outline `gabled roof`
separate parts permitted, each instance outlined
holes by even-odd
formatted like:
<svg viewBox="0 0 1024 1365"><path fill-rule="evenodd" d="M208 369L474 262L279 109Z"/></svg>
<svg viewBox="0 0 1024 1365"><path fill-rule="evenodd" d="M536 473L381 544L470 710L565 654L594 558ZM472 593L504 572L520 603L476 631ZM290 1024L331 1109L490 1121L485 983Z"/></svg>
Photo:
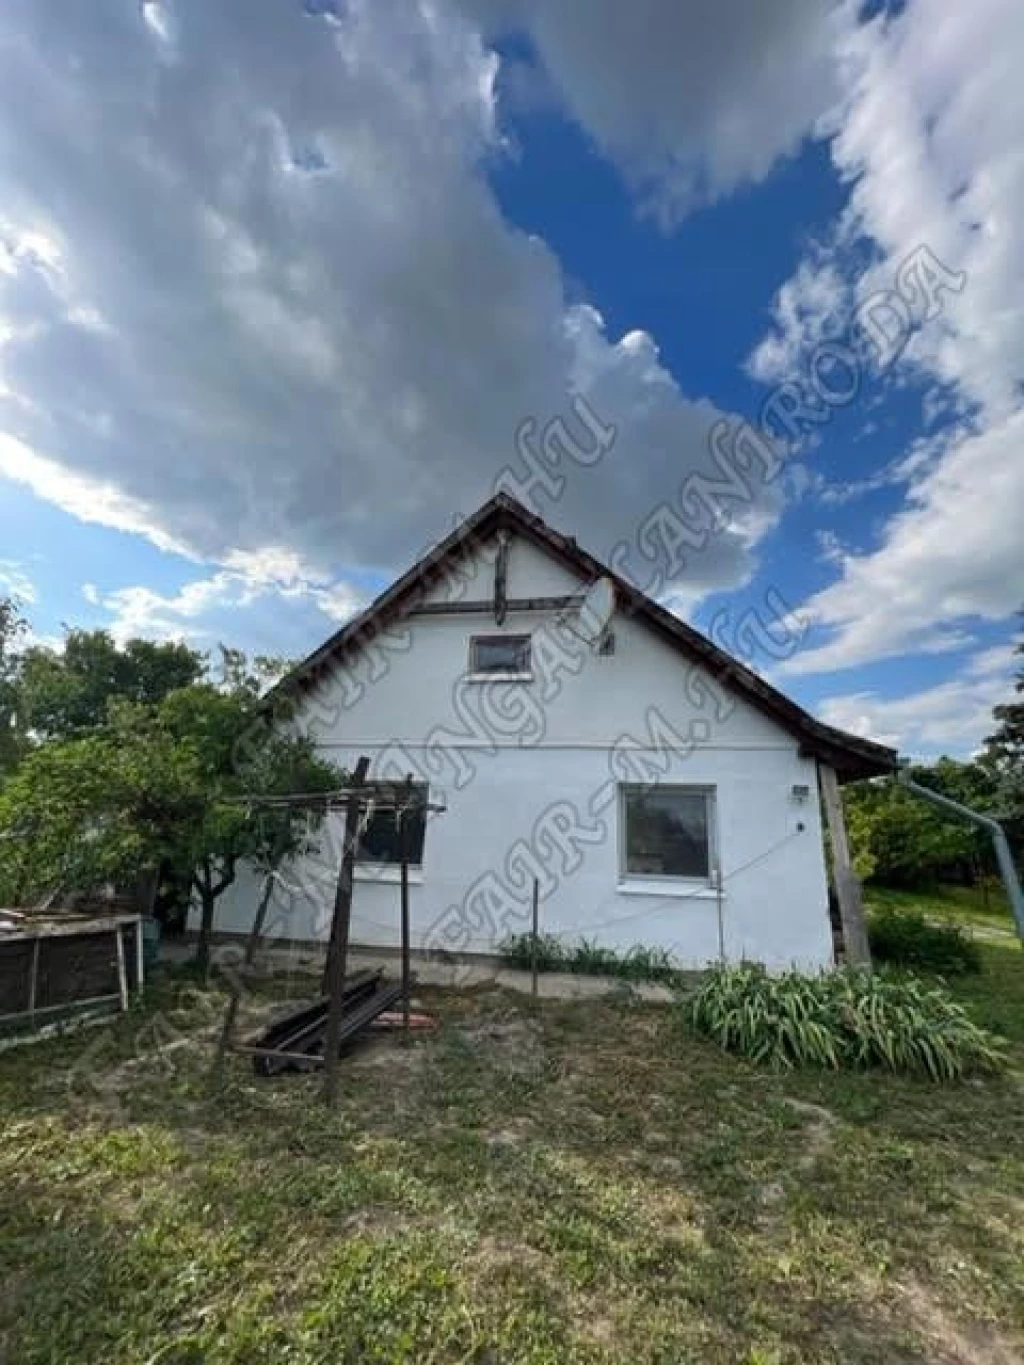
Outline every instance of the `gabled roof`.
<svg viewBox="0 0 1024 1365"><path fill-rule="evenodd" d="M314 685L334 661L368 640L390 622L410 612L443 577L453 562L470 554L502 528L520 533L588 582L605 576L615 584L618 611L639 618L687 659L700 664L721 682L797 738L804 752L834 767L843 782L893 772L898 767L897 751L824 724L710 640L650 598L577 545L575 539L560 534L506 493L498 493L460 524L361 613L345 625L287 675L273 690L272 697Z"/></svg>

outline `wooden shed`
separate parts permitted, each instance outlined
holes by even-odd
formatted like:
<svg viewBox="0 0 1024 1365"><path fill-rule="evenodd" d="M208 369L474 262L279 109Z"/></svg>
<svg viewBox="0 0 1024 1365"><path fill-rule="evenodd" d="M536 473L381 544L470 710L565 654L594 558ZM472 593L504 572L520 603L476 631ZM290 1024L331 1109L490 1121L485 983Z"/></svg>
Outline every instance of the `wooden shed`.
<svg viewBox="0 0 1024 1365"><path fill-rule="evenodd" d="M141 993L144 981L142 918L137 914L83 915L79 913L35 914L0 910L0 1029L9 1030L23 1026L34 1027L98 1007L127 1010L132 993Z"/></svg>

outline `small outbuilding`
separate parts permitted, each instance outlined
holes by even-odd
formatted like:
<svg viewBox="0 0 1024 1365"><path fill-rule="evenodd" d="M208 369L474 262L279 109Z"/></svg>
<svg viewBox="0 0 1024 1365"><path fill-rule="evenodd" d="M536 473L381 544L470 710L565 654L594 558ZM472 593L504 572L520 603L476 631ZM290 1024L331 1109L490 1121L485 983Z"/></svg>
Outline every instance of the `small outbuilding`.
<svg viewBox="0 0 1024 1365"><path fill-rule="evenodd" d="M128 912L89 914L74 912L29 912L0 909L0 1032L41 1027L97 1010L127 1010L131 996L142 991L145 971L141 915Z"/></svg>

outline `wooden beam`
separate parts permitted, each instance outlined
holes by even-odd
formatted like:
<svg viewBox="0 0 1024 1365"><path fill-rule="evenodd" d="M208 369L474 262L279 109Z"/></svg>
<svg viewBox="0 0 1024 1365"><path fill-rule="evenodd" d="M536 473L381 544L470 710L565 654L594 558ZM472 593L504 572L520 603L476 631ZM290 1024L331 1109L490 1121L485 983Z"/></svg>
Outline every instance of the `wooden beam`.
<svg viewBox="0 0 1024 1365"><path fill-rule="evenodd" d="M37 937L33 942L30 966L28 997L28 1011L30 1022L33 1022L36 1011L36 1004L40 947L41 940Z"/></svg>
<svg viewBox="0 0 1024 1365"><path fill-rule="evenodd" d="M539 881L535 876L533 880L532 895L532 923L531 946L531 976L532 994L535 999L538 995L538 957L539 935Z"/></svg>
<svg viewBox="0 0 1024 1365"><path fill-rule="evenodd" d="M116 955L119 991L119 995L122 1012L127 1012L129 1005L129 999L123 925L119 924L114 931L116 944Z"/></svg>
<svg viewBox="0 0 1024 1365"><path fill-rule="evenodd" d="M839 903L846 957L849 963L870 965L870 952L863 908L860 883L852 866L841 795L835 770L827 765L819 763L818 771L833 857L833 874L837 898Z"/></svg>
<svg viewBox="0 0 1024 1365"><path fill-rule="evenodd" d="M507 582L510 535L509 530L502 528L498 533L498 551L495 565L494 582L494 611L495 623L500 626L504 623L507 610Z"/></svg>
<svg viewBox="0 0 1024 1365"><path fill-rule="evenodd" d="M337 1100L337 1074L351 915L355 860L363 798L360 789L365 781L371 760L364 756L359 758L350 782L350 794L346 803L343 851L335 902L325 979L329 1005L325 1036L324 1055L325 1072L324 1097L329 1108L335 1107Z"/></svg>
<svg viewBox="0 0 1024 1365"><path fill-rule="evenodd" d="M577 608L584 602L581 594L505 599L505 612L537 612ZM492 614L495 610L495 602L491 599L470 599L466 601L423 603L409 611L410 616L425 615Z"/></svg>
<svg viewBox="0 0 1024 1365"><path fill-rule="evenodd" d="M402 1001L403 1023L406 1042L410 1033L410 1006L411 984L410 943L411 930L410 922L408 808L402 808L399 813L399 834L401 853L401 950L402 958L401 975L403 991ZM407 775L407 789L411 798L413 789L413 773Z"/></svg>
<svg viewBox="0 0 1024 1365"><path fill-rule="evenodd" d="M68 1010L72 1007L76 1012L88 1006L120 1002L120 994L112 994L103 996L82 998L71 1001L64 1001L57 1004L36 1007L33 1017L44 1014ZM20 1011L16 1013L5 1013L0 1016L0 1022L26 1019L27 1013Z"/></svg>
<svg viewBox="0 0 1024 1365"><path fill-rule="evenodd" d="M143 929L144 917L140 916L135 925L135 958L137 995L140 1001L144 993L145 963Z"/></svg>

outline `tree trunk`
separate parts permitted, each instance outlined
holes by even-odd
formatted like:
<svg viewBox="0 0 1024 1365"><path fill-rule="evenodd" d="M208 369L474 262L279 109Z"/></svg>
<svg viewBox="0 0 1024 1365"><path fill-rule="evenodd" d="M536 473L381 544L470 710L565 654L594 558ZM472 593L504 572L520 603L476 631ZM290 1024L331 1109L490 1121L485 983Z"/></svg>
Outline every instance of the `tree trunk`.
<svg viewBox="0 0 1024 1365"><path fill-rule="evenodd" d="M204 977L209 973L211 941L216 905L216 898L208 881L198 884L201 900L201 918L196 950L195 965Z"/></svg>
<svg viewBox="0 0 1024 1365"><path fill-rule="evenodd" d="M201 875L194 878L194 883L200 895L202 910L195 963L197 967L204 977L208 975L210 963L212 933L217 899L234 882L235 872L235 863L233 858L226 863L224 875L217 883L213 882L213 871L208 862L203 865Z"/></svg>

